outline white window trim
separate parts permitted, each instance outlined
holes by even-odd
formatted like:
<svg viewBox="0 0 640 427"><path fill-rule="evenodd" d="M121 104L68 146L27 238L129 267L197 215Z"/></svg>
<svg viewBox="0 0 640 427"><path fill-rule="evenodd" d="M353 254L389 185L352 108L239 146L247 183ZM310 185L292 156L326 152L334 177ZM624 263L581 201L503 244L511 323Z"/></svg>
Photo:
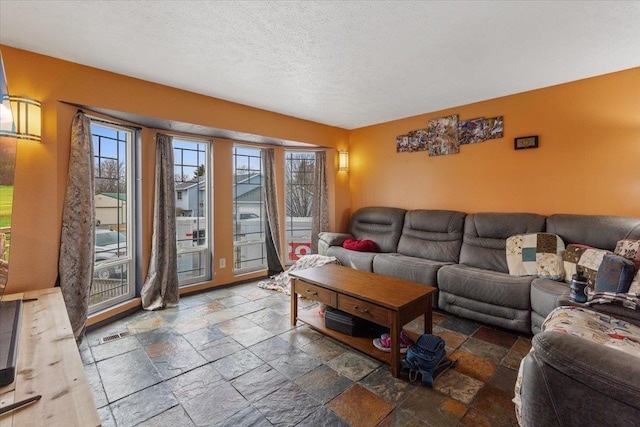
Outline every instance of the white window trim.
<svg viewBox="0 0 640 427"><path fill-rule="evenodd" d="M202 144L206 144L205 157L206 178L205 181L206 214L205 227L205 246L178 249L178 255L187 254L201 253L204 264L204 271L203 275L179 281L179 287L182 288L213 280L215 273L212 265L213 255L213 227L212 223L213 215L213 173L212 169L213 161L213 148L214 142L210 140L197 138L173 135L174 140Z"/></svg>
<svg viewBox="0 0 640 427"><path fill-rule="evenodd" d="M137 205L135 196L136 158L137 140L139 136L137 130L132 128L115 123L111 123L101 120L96 120L90 117L91 125L112 129L118 132L123 132L127 135L126 142L126 162L125 166L127 171L126 186L127 207L126 212L126 216L127 256L125 260L116 260L103 264L106 266L115 266L126 265L128 288L128 292L117 297L89 306L88 313L93 314L112 307L123 302L134 298L136 294L137 271L136 260L136 231L137 225L135 221ZM93 131L92 133L92 145L93 143Z"/></svg>

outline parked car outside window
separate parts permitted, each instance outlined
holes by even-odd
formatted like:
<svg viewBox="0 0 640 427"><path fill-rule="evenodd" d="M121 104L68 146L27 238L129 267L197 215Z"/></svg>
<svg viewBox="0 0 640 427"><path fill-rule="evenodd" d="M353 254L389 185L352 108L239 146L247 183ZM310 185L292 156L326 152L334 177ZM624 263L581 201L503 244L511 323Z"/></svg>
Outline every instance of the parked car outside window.
<svg viewBox="0 0 640 427"><path fill-rule="evenodd" d="M259 219L260 217L260 216L254 213L240 213L239 216L240 216L240 220ZM234 221L236 217L236 216L234 213Z"/></svg>
<svg viewBox="0 0 640 427"><path fill-rule="evenodd" d="M124 266L120 266L108 268L99 268L102 263L115 260L122 256L125 256L127 252L126 234L117 231L98 229L95 232L95 246L94 250L95 276L101 279L116 278L120 277L125 273Z"/></svg>

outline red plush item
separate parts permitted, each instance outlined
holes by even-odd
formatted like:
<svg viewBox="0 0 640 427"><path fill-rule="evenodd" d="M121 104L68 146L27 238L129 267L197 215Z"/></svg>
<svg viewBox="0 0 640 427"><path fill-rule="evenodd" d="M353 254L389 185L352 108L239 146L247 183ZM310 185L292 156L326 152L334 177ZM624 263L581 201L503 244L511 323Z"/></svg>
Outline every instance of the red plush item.
<svg viewBox="0 0 640 427"><path fill-rule="evenodd" d="M379 250L377 244L371 240L366 239L364 240L358 240L349 238L343 242L343 247L346 249L363 252L378 252Z"/></svg>

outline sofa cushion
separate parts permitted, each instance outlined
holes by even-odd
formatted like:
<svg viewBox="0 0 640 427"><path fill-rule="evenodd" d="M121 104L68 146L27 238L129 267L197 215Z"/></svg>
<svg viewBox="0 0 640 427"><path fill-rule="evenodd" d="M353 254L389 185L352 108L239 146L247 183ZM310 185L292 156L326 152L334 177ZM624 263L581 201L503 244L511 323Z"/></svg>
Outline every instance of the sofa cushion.
<svg viewBox="0 0 640 427"><path fill-rule="evenodd" d="M460 255L460 263L473 267L505 273L509 273L506 258L506 239L513 235L543 232L545 225L545 217L541 215L528 213L475 213L466 216L465 221L463 242Z"/></svg>
<svg viewBox="0 0 640 427"><path fill-rule="evenodd" d="M439 291L438 307L444 310L474 320L522 332L529 333L531 317L530 312L530 285L534 277L530 276L517 277L505 273L482 269L459 264L442 266L438 271L437 279Z"/></svg>
<svg viewBox="0 0 640 427"><path fill-rule="evenodd" d="M350 233L352 237L358 240L372 240L378 245L380 252L397 252L397 247L402 231L406 210L398 208L386 207L365 207L359 209L353 213L350 224Z"/></svg>
<svg viewBox="0 0 640 427"><path fill-rule="evenodd" d="M442 267L438 273L438 283L440 289L458 295L462 295L472 299L500 306L530 310L530 285L534 277L527 276L517 277L504 273L481 269L464 265L455 264Z"/></svg>
<svg viewBox="0 0 640 427"><path fill-rule="evenodd" d="M458 262L462 241L465 213L456 211L438 210L414 210L406 212L402 234L398 244L398 253L408 256L426 259L441 262Z"/></svg>
<svg viewBox="0 0 640 427"><path fill-rule="evenodd" d="M564 243L560 237L549 233L536 233L532 234L517 235L509 237L506 242L506 257L509 270L509 274L519 276L529 275L556 280L562 280L564 277L564 272L562 256L565 249Z"/></svg>
<svg viewBox="0 0 640 427"><path fill-rule="evenodd" d="M377 244L371 240L366 239L362 240L350 239L346 239L342 245L345 249L357 251L362 252L379 252Z"/></svg>
<svg viewBox="0 0 640 427"><path fill-rule="evenodd" d="M375 257L373 261L373 272L406 280L432 286L437 286L437 272L442 266L452 264L447 263L403 255L397 254L380 254Z"/></svg>

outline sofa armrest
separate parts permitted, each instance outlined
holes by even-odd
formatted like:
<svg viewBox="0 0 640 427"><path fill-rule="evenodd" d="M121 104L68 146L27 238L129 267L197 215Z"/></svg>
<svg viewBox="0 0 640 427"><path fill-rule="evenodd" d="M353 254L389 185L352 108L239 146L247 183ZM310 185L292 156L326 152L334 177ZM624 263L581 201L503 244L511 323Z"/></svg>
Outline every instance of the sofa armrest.
<svg viewBox="0 0 640 427"><path fill-rule="evenodd" d="M344 233L324 232L318 233L318 253L321 255L327 255L327 251L329 247L334 246L342 246L345 240L354 237L350 234Z"/></svg>
<svg viewBox="0 0 640 427"><path fill-rule="evenodd" d="M319 235L319 240L325 242L329 246L342 246L345 240L354 237L350 234L346 233L322 232Z"/></svg>
<svg viewBox="0 0 640 427"><path fill-rule="evenodd" d="M535 335L532 341L535 357L540 361L548 365L557 371L583 384L587 387L603 395L636 408L640 410L640 359L622 351L592 342L583 338L554 331L547 331Z"/></svg>

